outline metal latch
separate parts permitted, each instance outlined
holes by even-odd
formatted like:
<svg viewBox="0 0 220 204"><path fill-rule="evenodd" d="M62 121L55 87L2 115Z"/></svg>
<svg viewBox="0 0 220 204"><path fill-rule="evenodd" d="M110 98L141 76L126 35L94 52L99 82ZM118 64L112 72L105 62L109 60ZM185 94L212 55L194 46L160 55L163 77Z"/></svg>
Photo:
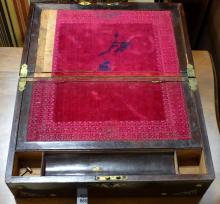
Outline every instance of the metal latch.
<svg viewBox="0 0 220 204"><path fill-rule="evenodd" d="M96 176L96 180L103 181L114 181L127 180L127 176L121 175L117 176Z"/></svg>

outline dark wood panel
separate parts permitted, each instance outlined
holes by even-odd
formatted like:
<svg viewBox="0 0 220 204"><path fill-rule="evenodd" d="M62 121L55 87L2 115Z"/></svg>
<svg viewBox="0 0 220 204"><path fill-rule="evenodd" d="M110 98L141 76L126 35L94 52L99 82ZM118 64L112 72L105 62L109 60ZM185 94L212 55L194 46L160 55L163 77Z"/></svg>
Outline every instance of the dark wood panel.
<svg viewBox="0 0 220 204"><path fill-rule="evenodd" d="M188 28L189 35L192 48L194 49L197 48L198 44L198 40L201 33L201 30L204 25L204 20L208 9L209 3L212 1L208 0L169 0L170 2L181 3L184 5L184 9L185 11Z"/></svg>
<svg viewBox="0 0 220 204"><path fill-rule="evenodd" d="M43 171L45 176L61 176L86 175L93 175L97 177L99 175L135 175L142 175L146 174L157 175L175 175L174 155L172 152L154 153L141 153L131 154L127 153L97 154L75 154L67 153L59 154L53 153L45 154L44 159L44 167Z"/></svg>

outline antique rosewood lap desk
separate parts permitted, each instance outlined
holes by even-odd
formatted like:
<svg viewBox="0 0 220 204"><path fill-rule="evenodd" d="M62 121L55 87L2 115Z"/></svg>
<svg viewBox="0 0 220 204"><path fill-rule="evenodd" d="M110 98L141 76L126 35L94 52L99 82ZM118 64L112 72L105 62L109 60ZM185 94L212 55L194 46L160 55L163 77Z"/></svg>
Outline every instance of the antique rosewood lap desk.
<svg viewBox="0 0 220 204"><path fill-rule="evenodd" d="M22 59L7 167L6 182L16 197L55 196L73 195L78 189L85 188L91 196L100 195L104 196L115 195L169 195L173 196L184 195L202 195L214 179L214 173L195 74L191 52L187 36L183 11L181 4L145 4L125 3L118 5L103 5L49 4L38 3L33 5L31 10L29 27Z"/></svg>

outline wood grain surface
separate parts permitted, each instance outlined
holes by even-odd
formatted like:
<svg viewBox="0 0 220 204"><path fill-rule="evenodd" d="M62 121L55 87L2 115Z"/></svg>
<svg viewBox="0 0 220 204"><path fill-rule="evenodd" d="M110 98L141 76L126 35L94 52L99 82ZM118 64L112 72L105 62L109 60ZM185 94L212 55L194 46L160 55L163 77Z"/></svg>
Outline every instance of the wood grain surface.
<svg viewBox="0 0 220 204"><path fill-rule="evenodd" d="M41 25L39 33L38 46L37 56L36 67L36 71L34 72L51 72L52 70L52 63L54 44L55 32L57 15L57 11L55 10L43 10L41 16Z"/></svg>
<svg viewBox="0 0 220 204"><path fill-rule="evenodd" d="M193 53L199 85L206 123L210 144L215 170L217 177L200 202L199 202L199 198L171 198L167 197L157 198L141 198L137 197L133 198L93 198L89 199L89 204L137 204L154 203L152 204L160 203L169 204L174 203L183 204L181 203L193 204L197 203L206 204L216 204L220 203L220 137L215 116L214 81L212 67L212 62L209 53L205 51L194 51ZM21 56L22 48L0 48L0 129L1 127L0 136L0 148L1 152L0 157L0 204L16 204L14 203L23 204L69 204L75 203L76 198L58 198L18 199L16 202L5 184L4 179L5 169L7 157L12 121L15 99L16 88L17 88L18 73Z"/></svg>

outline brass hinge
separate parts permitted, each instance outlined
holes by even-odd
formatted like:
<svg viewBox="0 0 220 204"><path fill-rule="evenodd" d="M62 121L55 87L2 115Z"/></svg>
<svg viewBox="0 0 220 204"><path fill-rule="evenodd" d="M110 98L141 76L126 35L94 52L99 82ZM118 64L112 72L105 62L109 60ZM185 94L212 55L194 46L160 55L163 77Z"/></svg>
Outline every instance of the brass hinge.
<svg viewBox="0 0 220 204"><path fill-rule="evenodd" d="M127 180L127 176L121 175L117 176L96 176L96 180L103 181L114 181Z"/></svg>
<svg viewBox="0 0 220 204"><path fill-rule="evenodd" d="M195 72L194 66L192 64L188 64L187 67L187 73L189 82L189 86L192 91L196 91L197 89L197 81L195 77L196 77Z"/></svg>
<svg viewBox="0 0 220 204"><path fill-rule="evenodd" d="M19 83L18 88L20 92L23 92L25 90L26 82L27 81L26 78L21 78L19 81Z"/></svg>
<svg viewBox="0 0 220 204"><path fill-rule="evenodd" d="M192 64L188 64L187 67L187 73L188 77L196 77L194 67Z"/></svg>
<svg viewBox="0 0 220 204"><path fill-rule="evenodd" d="M20 77L27 77L28 71L28 65L27 64L23 64L21 67L20 72Z"/></svg>
<svg viewBox="0 0 220 204"><path fill-rule="evenodd" d="M198 87L197 82L196 78L189 78L189 86L192 91L196 91L197 89L197 85Z"/></svg>

